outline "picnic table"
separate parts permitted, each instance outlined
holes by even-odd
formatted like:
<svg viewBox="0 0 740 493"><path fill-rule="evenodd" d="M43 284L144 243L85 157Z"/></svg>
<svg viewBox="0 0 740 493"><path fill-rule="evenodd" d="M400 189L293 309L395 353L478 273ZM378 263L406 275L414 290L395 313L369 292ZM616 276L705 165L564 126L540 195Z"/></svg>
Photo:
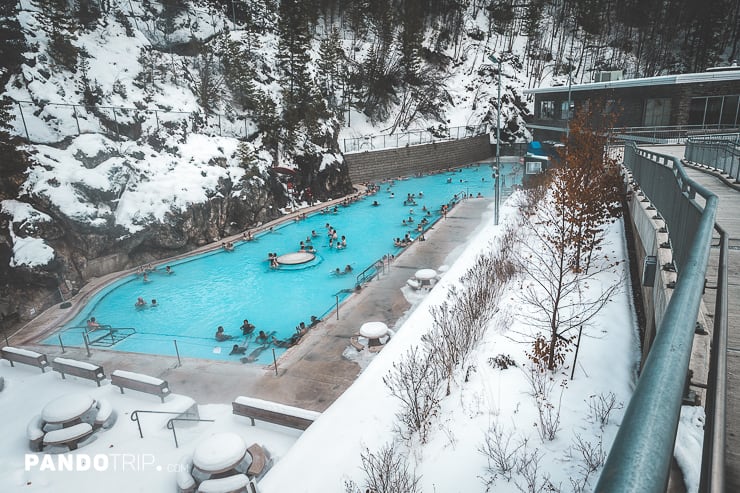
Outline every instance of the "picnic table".
<svg viewBox="0 0 740 493"><path fill-rule="evenodd" d="M82 394L66 394L55 399L46 404L42 410L41 417L45 424L60 424L64 427L75 425L80 422L82 417L95 406L95 400L88 395Z"/></svg>
<svg viewBox="0 0 740 493"><path fill-rule="evenodd" d="M251 457L247 452L247 445L242 437L234 433L223 432L215 434L209 437L197 445L194 451L192 459L193 466L203 472L212 475L223 473L232 469L236 469L239 473L246 473L246 469L251 465Z"/></svg>

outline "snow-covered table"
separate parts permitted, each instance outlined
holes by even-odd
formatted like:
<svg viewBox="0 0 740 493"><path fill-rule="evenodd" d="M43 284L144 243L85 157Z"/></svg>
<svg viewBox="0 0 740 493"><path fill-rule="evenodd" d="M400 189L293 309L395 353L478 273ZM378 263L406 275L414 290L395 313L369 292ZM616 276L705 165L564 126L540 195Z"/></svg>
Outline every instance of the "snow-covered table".
<svg viewBox="0 0 740 493"><path fill-rule="evenodd" d="M422 286L427 285L427 286L431 285L432 280L434 280L437 276L437 272L433 269L421 269L415 272L415 277L416 279L421 282Z"/></svg>
<svg viewBox="0 0 740 493"><path fill-rule="evenodd" d="M66 394L55 399L46 404L42 410L41 416L43 421L48 424L61 424L64 426L78 422L80 418L92 408L95 403L93 398L84 394Z"/></svg>
<svg viewBox="0 0 740 493"><path fill-rule="evenodd" d="M386 324L382 322L375 321L364 323L360 328L359 334L368 339L368 346L377 346L381 345L380 338L386 336L389 330Z"/></svg>
<svg viewBox="0 0 740 493"><path fill-rule="evenodd" d="M198 444L195 449L193 454L192 461L194 466L205 473L216 474L222 473L234 468L242 462L247 454L247 445L243 438L237 434L225 432L215 434ZM248 468L249 464L244 464Z"/></svg>

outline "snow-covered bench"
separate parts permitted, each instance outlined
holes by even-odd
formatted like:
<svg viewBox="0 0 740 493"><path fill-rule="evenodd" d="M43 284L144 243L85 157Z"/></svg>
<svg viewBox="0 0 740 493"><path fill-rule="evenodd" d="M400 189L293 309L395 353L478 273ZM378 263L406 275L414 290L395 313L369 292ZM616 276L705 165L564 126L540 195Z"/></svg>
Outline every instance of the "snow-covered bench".
<svg viewBox="0 0 740 493"><path fill-rule="evenodd" d="M96 430L100 428L109 429L115 422L116 418L114 410L109 401L104 399L98 399L96 404L97 412L93 425L93 429Z"/></svg>
<svg viewBox="0 0 740 493"><path fill-rule="evenodd" d="M357 336L352 336L350 339L350 344L359 352L361 352L365 347L364 345L360 343Z"/></svg>
<svg viewBox="0 0 740 493"><path fill-rule="evenodd" d="M63 358L55 358L52 362L52 369L60 373L64 380L66 374L95 381L99 387L102 380L106 379L102 366L75 360Z"/></svg>
<svg viewBox="0 0 740 493"><path fill-rule="evenodd" d="M44 436L43 441L44 445L66 445L71 450L76 450L79 442L90 436L93 432L92 426L88 423L79 423L75 425L47 432Z"/></svg>
<svg viewBox="0 0 740 493"><path fill-rule="evenodd" d="M243 396L239 396L232 402L233 414L250 418L253 427L255 424L255 419L297 429L304 430L308 428L321 414L317 412L263 400Z"/></svg>
<svg viewBox="0 0 740 493"><path fill-rule="evenodd" d="M247 475L250 477L254 477L258 479L267 471L271 463L271 458L269 452L257 443L253 443L247 450L252 459L251 464L247 471Z"/></svg>
<svg viewBox="0 0 740 493"><path fill-rule="evenodd" d="M184 456L180 459L176 473L176 480L178 491L178 493L195 493L197 485L191 471L193 467L192 459L192 455L189 454Z"/></svg>
<svg viewBox="0 0 740 493"><path fill-rule="evenodd" d="M163 403L166 396L170 395L170 392L167 381L154 377L142 374L120 370L114 370L111 375L111 384L118 387L123 395L124 388L147 393L159 396Z"/></svg>
<svg viewBox="0 0 740 493"><path fill-rule="evenodd" d="M33 351L15 347L5 346L0 351L0 357L9 361L12 367L16 363L21 363L40 368L44 372L49 365L46 355Z"/></svg>
<svg viewBox="0 0 740 493"><path fill-rule="evenodd" d="M236 474L234 475L217 479L209 479L202 482L197 489L198 493L228 493L247 492L247 487L249 484L249 478L243 474Z"/></svg>
<svg viewBox="0 0 740 493"><path fill-rule="evenodd" d="M44 424L41 415L35 415L29 422L27 426L26 431L30 449L35 452L41 452L43 443L44 433L42 428Z"/></svg>

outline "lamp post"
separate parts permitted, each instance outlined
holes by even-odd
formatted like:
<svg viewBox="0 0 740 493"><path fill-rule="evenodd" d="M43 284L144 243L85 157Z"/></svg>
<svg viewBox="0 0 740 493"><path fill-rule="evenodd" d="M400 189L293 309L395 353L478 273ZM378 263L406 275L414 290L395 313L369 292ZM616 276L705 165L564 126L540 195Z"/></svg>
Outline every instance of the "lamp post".
<svg viewBox="0 0 740 493"><path fill-rule="evenodd" d="M491 62L498 64L498 101L496 135L496 167L494 188L495 204L494 224L499 225L499 187L500 165L500 140L501 106L501 61L492 54L488 57Z"/></svg>

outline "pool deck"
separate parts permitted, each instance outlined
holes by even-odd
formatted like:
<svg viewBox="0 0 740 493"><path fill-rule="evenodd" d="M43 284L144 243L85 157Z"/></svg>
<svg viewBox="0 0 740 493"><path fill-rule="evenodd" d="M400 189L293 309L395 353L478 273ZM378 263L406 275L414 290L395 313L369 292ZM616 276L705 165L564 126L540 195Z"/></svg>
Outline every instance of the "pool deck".
<svg viewBox="0 0 740 493"><path fill-rule="evenodd" d="M268 366L186 358L178 365L178 358L112 351L92 348L89 358L84 348L68 348L63 355L59 347L35 344L53 328L59 326L72 310L55 307L43 313L11 337L10 343L47 354L50 360L61 356L102 365L108 375L116 369L138 372L167 380L173 393L189 395L200 404L229 403L240 394L322 412L353 383L360 371L358 363L344 357L343 353L350 345L350 339L364 322L371 320L381 321L392 327L412 306L399 292L416 270L452 264L477 229L482 226L483 216L492 216L488 208L493 200L476 198L462 201L451 210L446 219L440 219L426 234L426 242L416 241L394 259L384 273L365 285L362 290L349 296L339 308L339 317L334 311L307 334L298 345L288 350L278 361L277 375L272 364ZM76 305L85 302L98 287L120 276L121 272L92 281L73 301Z"/></svg>

